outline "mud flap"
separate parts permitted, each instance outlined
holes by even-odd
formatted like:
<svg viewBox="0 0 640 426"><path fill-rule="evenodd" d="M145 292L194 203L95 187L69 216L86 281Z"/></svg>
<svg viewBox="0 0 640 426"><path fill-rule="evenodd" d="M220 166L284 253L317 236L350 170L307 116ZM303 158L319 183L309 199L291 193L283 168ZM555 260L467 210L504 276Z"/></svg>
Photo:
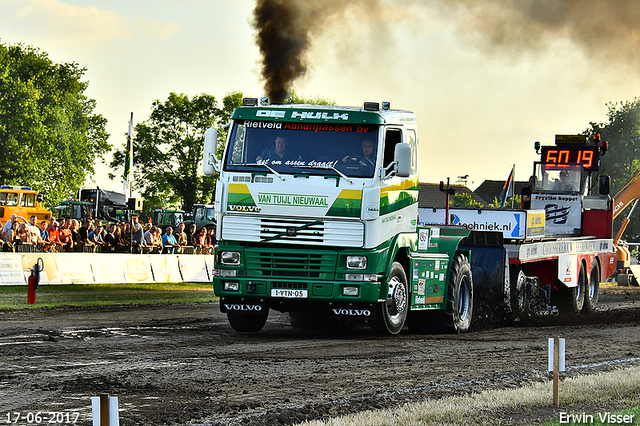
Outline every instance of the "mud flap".
<svg viewBox="0 0 640 426"><path fill-rule="evenodd" d="M236 299L224 297L220 297L220 311L224 313L234 312L232 313L258 314L263 314L269 311L269 306L260 299Z"/></svg>
<svg viewBox="0 0 640 426"><path fill-rule="evenodd" d="M579 268L577 255L559 255L558 258L558 278L566 287L570 288L578 286L578 272Z"/></svg>

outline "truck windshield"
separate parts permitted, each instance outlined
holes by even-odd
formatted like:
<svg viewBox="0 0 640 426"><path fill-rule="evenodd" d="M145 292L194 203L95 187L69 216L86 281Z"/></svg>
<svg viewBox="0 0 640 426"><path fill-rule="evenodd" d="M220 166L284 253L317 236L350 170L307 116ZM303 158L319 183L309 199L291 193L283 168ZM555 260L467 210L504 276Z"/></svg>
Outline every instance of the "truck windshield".
<svg viewBox="0 0 640 426"><path fill-rule="evenodd" d="M575 165L559 168L554 165L552 166L545 164L536 163L536 180L534 188L535 192L548 193L557 193L576 194L581 193L585 180L583 176L583 168L579 165Z"/></svg>
<svg viewBox="0 0 640 426"><path fill-rule="evenodd" d="M270 169L283 174L305 173L315 175L333 174L333 167L349 177L372 178L377 166L378 125L343 123L299 123L247 120L235 122L233 127L224 167L226 171L259 171L264 172Z"/></svg>

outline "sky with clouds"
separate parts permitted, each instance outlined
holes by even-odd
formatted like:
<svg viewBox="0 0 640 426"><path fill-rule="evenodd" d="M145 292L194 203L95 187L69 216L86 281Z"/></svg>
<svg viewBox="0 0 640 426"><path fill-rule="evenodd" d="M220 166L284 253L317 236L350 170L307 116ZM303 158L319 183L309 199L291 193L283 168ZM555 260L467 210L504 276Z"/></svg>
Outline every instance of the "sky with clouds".
<svg viewBox="0 0 640 426"><path fill-rule="evenodd" d="M592 8L577 0L542 1L538 0L507 1L437 0L362 0L344 3L323 15L337 0L303 3L312 5L311 43L305 55L308 65L307 73L293 83L299 95L328 97L343 105L360 105L365 101L390 101L393 108L412 110L417 114L420 134L420 180L424 182L457 181L459 176L469 175L468 185L473 189L486 179L504 180L515 163L517 180L527 180L537 156L532 148L535 141L552 145L554 134L580 133L592 122L606 121L607 103L632 100L640 94L640 75L637 71L640 54L640 2L619 0L591 2ZM250 97L264 94L259 52L251 19L255 0L108 0L0 0L0 42L32 45L47 53L54 62L75 62L86 68L87 96L97 101L97 111L107 119L111 145L120 146L124 140L131 111L135 122L147 120L153 100L165 101L170 92L214 95L221 101L227 92L241 91ZM92 180L103 188L119 190L122 182L107 180L108 167L99 164Z"/></svg>

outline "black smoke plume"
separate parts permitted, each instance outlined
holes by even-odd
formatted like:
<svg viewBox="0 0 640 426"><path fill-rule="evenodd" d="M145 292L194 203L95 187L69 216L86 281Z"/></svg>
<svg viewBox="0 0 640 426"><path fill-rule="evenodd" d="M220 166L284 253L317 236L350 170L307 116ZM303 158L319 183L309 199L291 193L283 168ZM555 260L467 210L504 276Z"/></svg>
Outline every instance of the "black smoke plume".
<svg viewBox="0 0 640 426"><path fill-rule="evenodd" d="M259 0L254 10L254 25L258 31L257 36L258 45L262 55L262 74L265 81L265 90L272 104L280 104L285 101L291 84L295 79L305 74L307 67L304 56L309 44L309 35L308 28L302 25L300 18L300 11L296 2L283 0Z"/></svg>

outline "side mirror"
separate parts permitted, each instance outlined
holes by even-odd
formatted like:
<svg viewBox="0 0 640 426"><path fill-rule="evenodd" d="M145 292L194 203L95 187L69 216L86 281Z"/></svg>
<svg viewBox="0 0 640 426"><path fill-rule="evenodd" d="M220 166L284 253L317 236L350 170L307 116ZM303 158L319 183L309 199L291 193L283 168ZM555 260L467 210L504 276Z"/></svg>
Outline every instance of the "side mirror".
<svg viewBox="0 0 640 426"><path fill-rule="evenodd" d="M411 172L411 161L412 157L411 152L411 146L407 143L398 143L395 147L394 156L394 160L397 164L397 176L402 177L408 177Z"/></svg>
<svg viewBox="0 0 640 426"><path fill-rule="evenodd" d="M219 170L219 161L216 156L217 144L217 130L212 128L206 130L204 142L203 157L203 171L204 175L208 176Z"/></svg>
<svg viewBox="0 0 640 426"><path fill-rule="evenodd" d="M610 176L608 175L601 175L599 178L599 194L602 195L608 195L610 192Z"/></svg>

